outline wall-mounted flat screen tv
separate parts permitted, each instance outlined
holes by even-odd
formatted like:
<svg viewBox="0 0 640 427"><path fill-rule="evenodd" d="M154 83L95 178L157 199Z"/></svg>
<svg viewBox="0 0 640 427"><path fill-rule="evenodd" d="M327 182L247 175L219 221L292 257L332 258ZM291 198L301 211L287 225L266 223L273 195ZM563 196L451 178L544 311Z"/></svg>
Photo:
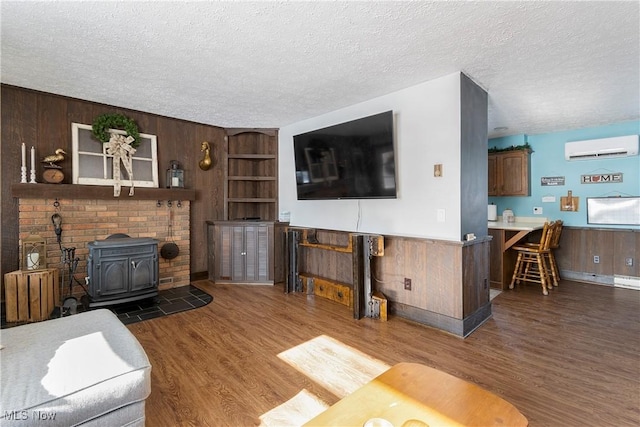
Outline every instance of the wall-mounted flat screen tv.
<svg viewBox="0 0 640 427"><path fill-rule="evenodd" d="M293 136L294 144L297 190L298 200L349 199L384 198L396 198L396 184L393 124L393 111L386 112Z"/></svg>

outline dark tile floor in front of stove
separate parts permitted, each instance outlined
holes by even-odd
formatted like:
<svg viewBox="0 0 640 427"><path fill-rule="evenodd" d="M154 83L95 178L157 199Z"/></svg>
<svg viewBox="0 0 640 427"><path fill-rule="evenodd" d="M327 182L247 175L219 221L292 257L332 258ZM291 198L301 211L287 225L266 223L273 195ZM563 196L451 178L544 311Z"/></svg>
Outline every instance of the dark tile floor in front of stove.
<svg viewBox="0 0 640 427"><path fill-rule="evenodd" d="M213 297L200 289L192 285L179 287L160 291L158 296L138 301L103 307L109 309L116 314L121 321L125 324L129 324L141 321L160 317L201 307L210 303L213 299ZM13 327L28 323L23 321L8 323L6 321L6 310L2 309L0 319L0 328L6 328ZM56 307L50 318L54 318L59 317L59 313L60 307ZM80 302L77 309L78 312L86 311Z"/></svg>
<svg viewBox="0 0 640 427"><path fill-rule="evenodd" d="M124 324L128 324L164 316L175 313L201 307L210 303L213 299L213 297L200 289L192 285L179 287L160 291L158 296L134 302L121 304L110 308Z"/></svg>

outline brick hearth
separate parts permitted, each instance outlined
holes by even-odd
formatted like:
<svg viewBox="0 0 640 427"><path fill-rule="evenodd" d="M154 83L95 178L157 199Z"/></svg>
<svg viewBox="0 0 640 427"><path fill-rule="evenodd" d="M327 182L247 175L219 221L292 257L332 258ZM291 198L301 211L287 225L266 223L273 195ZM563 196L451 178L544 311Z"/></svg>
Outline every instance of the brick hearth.
<svg viewBox="0 0 640 427"><path fill-rule="evenodd" d="M123 197L115 200L91 199L59 199L59 210L54 207L55 199L19 198L19 226L20 240L32 233L37 234L47 239L47 266L53 268L60 268L61 254L59 249L50 216L57 212L62 216L62 246L76 248L76 256L80 259L76 275L83 282L87 271L88 243L95 240L104 239L113 234L124 233L132 237L150 237L159 240L159 249L169 236L169 212L172 212L171 238L178 246L180 250L179 256L171 260L159 259L160 290L190 284L190 201L181 201L181 207L177 207L177 202L173 201L170 209L166 200L161 201L161 206L157 207L157 201L128 199ZM76 286L75 292L81 292L80 286Z"/></svg>

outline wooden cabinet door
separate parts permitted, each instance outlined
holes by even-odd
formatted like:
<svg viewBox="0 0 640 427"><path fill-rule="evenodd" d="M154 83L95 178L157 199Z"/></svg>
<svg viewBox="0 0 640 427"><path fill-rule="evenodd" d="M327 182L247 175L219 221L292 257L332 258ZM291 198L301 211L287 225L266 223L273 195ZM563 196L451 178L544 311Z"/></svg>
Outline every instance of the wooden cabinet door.
<svg viewBox="0 0 640 427"><path fill-rule="evenodd" d="M273 223L256 223L248 222L243 224L238 222L227 224L215 224L215 267L214 280L225 282L250 283L273 283Z"/></svg>
<svg viewBox="0 0 640 427"><path fill-rule="evenodd" d="M231 245L229 249L231 254L230 258L231 264L231 280L238 282L246 280L246 259L247 253L245 247L245 227L241 226L231 226Z"/></svg>
<svg viewBox="0 0 640 427"><path fill-rule="evenodd" d="M213 277L214 281L219 280L231 280L231 250L230 252L231 244L231 227L216 224L214 227L214 246L213 255L214 272Z"/></svg>
<svg viewBox="0 0 640 427"><path fill-rule="evenodd" d="M490 154L488 157L488 196L498 196L498 173L497 156Z"/></svg>
<svg viewBox="0 0 640 427"><path fill-rule="evenodd" d="M526 196L530 195L529 150L515 150L505 152L493 153L488 156L488 196Z"/></svg>
<svg viewBox="0 0 640 427"><path fill-rule="evenodd" d="M504 153L501 158L501 181L502 186L500 194L512 196L521 195L525 196L529 194L528 165L528 153L524 150Z"/></svg>
<svg viewBox="0 0 640 427"><path fill-rule="evenodd" d="M215 267L214 280L231 281L237 276L242 274L242 271L238 272L239 267L241 270L242 260L242 254L235 249L238 247L242 248L242 240L238 244L238 238L242 239L242 233L238 233L238 227L230 225L215 224Z"/></svg>
<svg viewBox="0 0 640 427"><path fill-rule="evenodd" d="M246 281L265 282L272 280L272 251L271 247L273 244L271 227L266 225L260 225L258 226L249 226L245 227L245 250L246 254L245 258L246 276Z"/></svg>

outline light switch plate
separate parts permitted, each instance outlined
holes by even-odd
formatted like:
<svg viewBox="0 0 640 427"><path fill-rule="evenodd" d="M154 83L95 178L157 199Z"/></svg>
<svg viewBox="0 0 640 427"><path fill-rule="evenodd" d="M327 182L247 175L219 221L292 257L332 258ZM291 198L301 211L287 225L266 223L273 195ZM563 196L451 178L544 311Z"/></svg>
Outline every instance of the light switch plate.
<svg viewBox="0 0 640 427"><path fill-rule="evenodd" d="M543 208L541 207L534 207L533 210L533 214L536 215L542 215L543 213Z"/></svg>

